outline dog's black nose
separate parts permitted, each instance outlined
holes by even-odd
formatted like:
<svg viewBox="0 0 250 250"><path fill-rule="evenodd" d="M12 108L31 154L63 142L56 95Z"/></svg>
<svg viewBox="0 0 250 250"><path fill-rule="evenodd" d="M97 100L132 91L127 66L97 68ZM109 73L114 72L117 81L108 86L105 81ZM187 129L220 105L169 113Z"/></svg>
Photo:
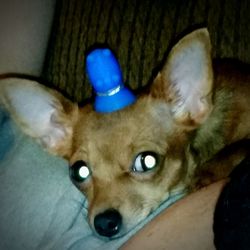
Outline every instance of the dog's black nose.
<svg viewBox="0 0 250 250"><path fill-rule="evenodd" d="M113 209L111 209L104 211L104 212L97 215L96 216L94 219L94 226L96 230L99 235L107 237L111 237L119 233L122 223L122 218L120 214L117 210Z"/></svg>

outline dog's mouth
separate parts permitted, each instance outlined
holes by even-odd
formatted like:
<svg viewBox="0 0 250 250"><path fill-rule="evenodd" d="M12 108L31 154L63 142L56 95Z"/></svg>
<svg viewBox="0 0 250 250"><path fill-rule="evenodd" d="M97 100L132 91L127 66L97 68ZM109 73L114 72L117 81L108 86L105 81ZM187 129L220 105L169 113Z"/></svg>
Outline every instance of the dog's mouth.
<svg viewBox="0 0 250 250"><path fill-rule="evenodd" d="M129 209L124 203L125 208L122 206L108 206L104 209L102 209L93 213L90 212L89 217L89 222L92 229L96 236L104 240L112 240L123 237L135 229L136 229L139 224L150 214L155 207L153 208L149 206L145 207L130 206Z"/></svg>
<svg viewBox="0 0 250 250"><path fill-rule="evenodd" d="M175 202L183 197L187 194L187 190L183 187L179 187L171 191L164 201L156 206L149 209L143 209L135 216L129 216L128 218L122 214L118 209L110 208L94 216L92 223L92 227L98 237L105 239L112 240L122 237L134 229L139 229L146 223L142 222L146 219L144 218L150 217L149 220L153 219L155 208L159 207L157 214L164 209L165 209Z"/></svg>
<svg viewBox="0 0 250 250"><path fill-rule="evenodd" d="M147 212L142 214L144 215L139 217L141 218L137 218L133 220L130 217L129 221L125 218L124 217L118 210L111 208L101 213L97 214L94 218L92 225L93 229L98 237L105 239L112 240L123 237L125 235L136 227L138 223L139 223L144 219L150 214L150 211Z"/></svg>

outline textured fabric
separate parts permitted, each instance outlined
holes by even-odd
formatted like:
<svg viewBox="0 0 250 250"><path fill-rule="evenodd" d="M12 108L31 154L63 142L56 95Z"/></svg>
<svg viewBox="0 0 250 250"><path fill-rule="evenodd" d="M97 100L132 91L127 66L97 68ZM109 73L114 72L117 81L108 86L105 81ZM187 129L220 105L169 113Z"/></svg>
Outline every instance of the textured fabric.
<svg viewBox="0 0 250 250"><path fill-rule="evenodd" d="M123 72L125 81L131 88L136 89L143 86L149 82L154 72L160 64L165 54L180 35L196 27L208 26L214 48L214 57L231 57L239 59L245 62L250 62L250 17L249 13L250 1L246 0L221 0L217 1L211 0L128 0L60 0L57 5L53 29L43 75L53 86L61 90L74 100L80 102L91 96L91 88L85 75L85 53L91 47L98 44L106 44L113 50L119 59Z"/></svg>

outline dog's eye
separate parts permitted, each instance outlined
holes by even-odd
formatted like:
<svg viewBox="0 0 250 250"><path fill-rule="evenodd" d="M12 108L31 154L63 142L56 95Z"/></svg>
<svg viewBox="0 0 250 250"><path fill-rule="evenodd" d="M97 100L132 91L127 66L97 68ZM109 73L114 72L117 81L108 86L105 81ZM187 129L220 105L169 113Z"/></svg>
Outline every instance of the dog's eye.
<svg viewBox="0 0 250 250"><path fill-rule="evenodd" d="M89 168L85 162L81 160L77 161L70 167L70 176L72 179L73 180L77 182L84 182L91 174L91 172Z"/></svg>
<svg viewBox="0 0 250 250"><path fill-rule="evenodd" d="M156 153L148 151L141 153L140 153L136 158L133 165L133 168L132 168L134 172L144 172L149 171L155 168L158 164L158 156Z"/></svg>

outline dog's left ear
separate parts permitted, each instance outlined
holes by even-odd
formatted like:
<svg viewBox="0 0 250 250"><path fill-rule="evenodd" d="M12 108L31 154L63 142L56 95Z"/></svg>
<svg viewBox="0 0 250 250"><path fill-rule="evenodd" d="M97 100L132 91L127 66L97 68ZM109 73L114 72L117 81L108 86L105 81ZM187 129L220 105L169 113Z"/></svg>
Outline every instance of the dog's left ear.
<svg viewBox="0 0 250 250"><path fill-rule="evenodd" d="M73 129L74 123L76 122L78 110L78 106L71 102L56 91L49 89L35 81L16 78L8 78L0 80L0 104L9 112L11 116L21 129L28 135L32 137L48 151L51 153L59 155L67 158L70 153Z"/></svg>
<svg viewBox="0 0 250 250"><path fill-rule="evenodd" d="M151 93L152 96L158 98L162 98L170 104L172 114L175 121L179 124L186 126L191 129L196 128L206 120L210 113L212 108L211 96L213 81L213 77L211 53L211 45L209 35L207 29L199 29L189 34L180 40L172 49L162 70L158 74L152 86Z"/></svg>

